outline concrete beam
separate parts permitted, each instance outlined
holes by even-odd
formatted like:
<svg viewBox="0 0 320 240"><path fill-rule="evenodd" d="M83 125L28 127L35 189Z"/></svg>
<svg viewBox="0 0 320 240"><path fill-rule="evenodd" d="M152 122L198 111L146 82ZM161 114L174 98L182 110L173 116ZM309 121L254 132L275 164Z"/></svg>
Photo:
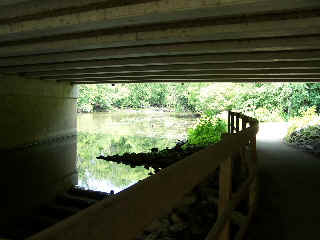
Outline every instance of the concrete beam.
<svg viewBox="0 0 320 240"><path fill-rule="evenodd" d="M208 54L210 53L215 54L256 52L261 51L265 52L268 51L272 52L276 51L293 50L320 50L320 35L318 36L291 37L262 39L252 39L216 41L181 43L157 45L141 46L117 48L110 48L81 51L74 51L63 53L57 53L38 55L15 57L5 57L3 52L0 52L0 67L9 66L30 64L51 63L92 60L123 58L159 56L171 56Z"/></svg>
<svg viewBox="0 0 320 240"><path fill-rule="evenodd" d="M194 71L213 71L218 73L229 72L235 72L268 73L288 73L311 72L316 72L320 71L320 62L288 62L266 63L243 63L207 64L209 63L201 64L192 64L186 65L186 64L164 65L153 65L137 66L115 67L106 67L98 68L80 69L64 70L36 72L22 73L20 74L26 77L47 78L45 77L74 76L82 75L101 74L113 74L144 73L160 72L181 71L187 73Z"/></svg>
<svg viewBox="0 0 320 240"><path fill-rule="evenodd" d="M67 75L61 76L57 76L41 77L42 80L60 80L65 81L93 79L99 80L100 79L136 79L150 77L182 77L180 78L189 77L202 77L215 78L238 77L242 78L251 77L264 77L269 78L278 77L282 77L286 78L291 77L310 78L315 77L320 77L320 70L312 72L303 72L295 71L295 73L291 72L283 72L263 71L259 72L241 71L224 71L223 73L215 71L205 70L207 71L176 71L154 72L148 72L124 73L118 74L120 73L95 74L79 75L73 76Z"/></svg>
<svg viewBox="0 0 320 240"><path fill-rule="evenodd" d="M197 82L237 82L241 83L254 82L311 82L319 82L320 78L226 78L210 79L206 79L198 78L196 79L170 79L162 80L164 79L132 80L128 79L124 80L112 80L90 81L75 81L70 83L73 84L122 84L143 83L176 83Z"/></svg>
<svg viewBox="0 0 320 240"><path fill-rule="evenodd" d="M29 1L31 0L1 0L0 5L2 7L11 5L15 5L20 3L24 3L24 4Z"/></svg>
<svg viewBox="0 0 320 240"><path fill-rule="evenodd" d="M320 50L316 50L312 51L289 51L267 52L237 53L212 54L198 55L176 56L143 57L139 58L115 59L72 62L48 64L27 65L8 67L0 67L0 72L5 73L33 72L44 71L59 70L76 69L110 67L138 66L159 65L165 66L173 64L182 64L186 65L190 64L211 63L217 64L236 63L265 63L297 62L296 68L300 66L298 62L309 62L320 61Z"/></svg>
<svg viewBox="0 0 320 240"><path fill-rule="evenodd" d="M68 3L55 3L48 0L39 5L39 10L35 9L35 1L26 6L11 8L5 8L0 10L1 21L3 26L0 29L0 35L16 33L38 31L38 37L67 33L71 33L67 29L72 29L72 32L94 31L103 29L127 26L139 24L149 24L167 21L181 21L189 18L198 19L196 18L210 17L219 18L229 16L239 16L257 14L285 13L289 11L304 10L313 10L320 7L318 0L285 0L280 2L275 0L245 1L233 1L231 5L229 1L225 0L221 1L213 0L196 1L180 0L172 0L144 1L145 3L135 0L132 4L128 5L131 1L114 1L110 0L106 2L90 0L75 1L73 0ZM13 39L25 39L30 37L21 35L19 36L14 36ZM90 7L95 4L105 4L98 7ZM187 11L202 10L197 13ZM121 7L121 2L125 3Z"/></svg>
<svg viewBox="0 0 320 240"><path fill-rule="evenodd" d="M89 82L91 81L95 82L104 81L111 80L109 81L126 80L133 80L144 81L148 82L150 80L161 80L163 81L182 80L186 81L191 80L197 80L197 79L205 81L206 80L211 81L215 81L231 79L249 79L247 80L272 79L279 80L284 79L291 80L299 79L320 80L320 74L310 75L301 75L293 76L283 75L285 76L277 75L232 75L234 74L226 75L219 75L197 74L189 74L187 75L153 75L135 76L131 76L97 77L83 77L65 78L57 81L64 82L68 81L70 82L85 81Z"/></svg>
<svg viewBox="0 0 320 240"><path fill-rule="evenodd" d="M19 42L6 42L0 43L0 52L2 57L13 56L20 56L33 55L71 51L80 51L92 49L100 49L114 47L140 46L144 45L169 44L188 42L233 40L246 39L269 38L296 36L306 36L306 47L315 45L307 36L320 34L320 16L312 17L312 15L307 18L296 18L295 14L293 19L279 19L272 21L252 20L244 19L236 21L233 18L229 21L235 21L230 23L227 19L219 20L215 19L202 21L203 20L183 21L179 23L152 25L140 26L129 28L106 30L95 32L88 32L71 35L62 35L50 36L47 38L40 38L37 40L26 40ZM288 49L288 47L283 46L280 41L278 46L273 42L269 43L269 48L281 49ZM297 48L301 49L301 43L291 43L293 48ZM233 47L231 41L231 45L226 47ZM0 37L4 39L6 36Z"/></svg>
<svg viewBox="0 0 320 240"><path fill-rule="evenodd" d="M112 8L127 5L134 4L138 4L144 2L151 2L157 0L120 0L122 1L114 0L76 0L62 1L44 0L40 1L36 0L2 0L1 5L11 5L9 6L3 7L0 11L1 14L0 19L0 23L3 24L6 22L16 23L26 21L57 17L65 15L69 15L78 13L83 12L93 11L99 9ZM23 4L16 5L22 2ZM11 6L14 4L16 6Z"/></svg>

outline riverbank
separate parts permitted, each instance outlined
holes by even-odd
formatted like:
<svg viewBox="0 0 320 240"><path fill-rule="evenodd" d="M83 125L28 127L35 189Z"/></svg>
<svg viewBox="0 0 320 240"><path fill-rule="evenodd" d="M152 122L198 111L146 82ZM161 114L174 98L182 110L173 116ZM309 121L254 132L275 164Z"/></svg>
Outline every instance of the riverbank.
<svg viewBox="0 0 320 240"><path fill-rule="evenodd" d="M161 150L174 147L179 140L183 140L187 138L187 131L195 125L198 119L187 113L167 112L148 110L144 110L134 110L128 111L122 110L115 112L79 113L77 117L78 134L77 145L78 159L79 159L77 168L79 173L79 184L83 187L94 190L104 191L112 189L123 189L143 178L147 176L149 172L142 167L137 167L133 169L122 164L110 163L95 158L100 155L109 156L118 154L150 152L151 148L157 148Z"/></svg>
<svg viewBox="0 0 320 240"><path fill-rule="evenodd" d="M152 112L159 113L174 113L189 116L196 117L200 117L202 113L198 112L184 111L177 111L176 109L166 108L148 107L150 108L121 108L105 109L97 111L89 112L85 111L81 111L78 107L77 112L78 113L84 114L95 113L120 113L124 112L133 113L154 113Z"/></svg>

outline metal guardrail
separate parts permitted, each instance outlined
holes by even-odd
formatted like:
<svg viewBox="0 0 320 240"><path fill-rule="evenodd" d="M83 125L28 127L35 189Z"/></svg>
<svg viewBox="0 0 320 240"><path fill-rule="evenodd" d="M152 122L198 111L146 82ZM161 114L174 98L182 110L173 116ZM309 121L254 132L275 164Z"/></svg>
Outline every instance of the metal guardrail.
<svg viewBox="0 0 320 240"><path fill-rule="evenodd" d="M248 200L249 214L244 219L236 236L237 240L242 239L245 233L255 209L256 199L256 167L257 163L256 154L256 134L258 130L258 121L238 113L229 112L228 123L229 133L223 136L222 140L218 143L191 155L154 175L111 197L92 206L85 210L29 238L33 240L66 239L71 240L98 239L131 240L141 232L151 221L168 213L177 205L182 198L203 180L216 170L220 165L219 198L219 217L206 238L206 240L216 239L223 240L229 239L230 233L230 223L233 211L240 201L247 198ZM231 178L233 173L232 162L236 160L241 161L248 167L249 177L241 184L236 193L232 194ZM239 153L239 159L233 159L234 153Z"/></svg>

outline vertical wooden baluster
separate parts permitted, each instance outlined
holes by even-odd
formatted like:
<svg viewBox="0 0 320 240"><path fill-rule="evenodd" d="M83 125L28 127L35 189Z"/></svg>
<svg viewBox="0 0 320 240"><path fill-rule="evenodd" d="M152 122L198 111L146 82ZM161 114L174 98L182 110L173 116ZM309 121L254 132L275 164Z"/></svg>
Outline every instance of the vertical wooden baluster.
<svg viewBox="0 0 320 240"><path fill-rule="evenodd" d="M236 117L236 132L239 132L240 131L239 124L239 115L237 112Z"/></svg>
<svg viewBox="0 0 320 240"><path fill-rule="evenodd" d="M240 150L240 173L241 179L243 179L247 176L248 172L247 170L248 168L248 164L246 158L246 147L241 147Z"/></svg>
<svg viewBox="0 0 320 240"><path fill-rule="evenodd" d="M234 113L231 112L231 134L234 133Z"/></svg>
<svg viewBox="0 0 320 240"><path fill-rule="evenodd" d="M231 113L232 112L228 111L228 132L230 135L231 131Z"/></svg>
<svg viewBox="0 0 320 240"><path fill-rule="evenodd" d="M232 160L230 155L220 166L219 187L219 199L218 208L219 206L218 213L220 217L223 213L224 208L225 209L228 204L229 200L231 199L232 189ZM224 228L221 232L219 238L219 240L229 240L230 236L230 221L227 221Z"/></svg>
<svg viewBox="0 0 320 240"><path fill-rule="evenodd" d="M246 123L247 123L245 118L242 118L242 130L246 129Z"/></svg>
<svg viewBox="0 0 320 240"><path fill-rule="evenodd" d="M250 144L250 155L251 153L250 159L250 163L248 163L252 166L249 166L250 174L254 174L257 175L257 162L256 143L256 136L255 136L251 139ZM249 196L249 214L252 214L255 210L256 203L257 199L257 176L250 187Z"/></svg>

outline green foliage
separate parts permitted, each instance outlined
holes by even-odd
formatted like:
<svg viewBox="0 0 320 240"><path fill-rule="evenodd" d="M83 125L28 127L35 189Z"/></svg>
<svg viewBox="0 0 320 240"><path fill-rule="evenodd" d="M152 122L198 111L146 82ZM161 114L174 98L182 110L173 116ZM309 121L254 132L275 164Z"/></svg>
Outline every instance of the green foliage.
<svg viewBox="0 0 320 240"><path fill-rule="evenodd" d="M303 112L301 113L302 117L295 117L290 120L290 126L287 133L285 140L288 142L294 142L294 133L298 131L303 130L302 132L307 135L312 132L313 128L318 126L320 122L320 116L316 112L316 106L309 108Z"/></svg>
<svg viewBox="0 0 320 240"><path fill-rule="evenodd" d="M288 136L286 140L288 143L303 144L313 144L314 142L318 142L319 144L320 138L320 125L318 124L319 125L314 125L308 126L299 130L297 130L291 133L289 137Z"/></svg>
<svg viewBox="0 0 320 240"><path fill-rule="evenodd" d="M279 111L279 110L272 111L264 107L260 107L262 108L255 109L253 115L253 117L257 119L261 122L279 122L283 120Z"/></svg>
<svg viewBox="0 0 320 240"><path fill-rule="evenodd" d="M79 88L78 109L80 111L85 112L89 112L103 110L109 110L112 108L113 94L115 93L113 89L110 90L110 87L107 85L84 85Z"/></svg>
<svg viewBox="0 0 320 240"><path fill-rule="evenodd" d="M188 144L193 145L198 145L203 146L216 143L221 140L221 136L222 134L227 132L227 125L225 121L219 118L209 117L211 116L205 116L200 119L196 125L195 128L189 130L188 133Z"/></svg>
<svg viewBox="0 0 320 240"><path fill-rule="evenodd" d="M264 121L278 121L282 119L287 120L292 117L301 116L301 112L315 105L317 110L320 111L320 83L186 83L182 84L178 83L139 83L137 84L118 84L114 86L108 85L82 85L79 87L78 110L82 112L103 111L107 111L117 108L131 108L135 109L152 107L163 108L167 108L177 111L186 111L217 114L226 110L236 110L252 116Z"/></svg>

